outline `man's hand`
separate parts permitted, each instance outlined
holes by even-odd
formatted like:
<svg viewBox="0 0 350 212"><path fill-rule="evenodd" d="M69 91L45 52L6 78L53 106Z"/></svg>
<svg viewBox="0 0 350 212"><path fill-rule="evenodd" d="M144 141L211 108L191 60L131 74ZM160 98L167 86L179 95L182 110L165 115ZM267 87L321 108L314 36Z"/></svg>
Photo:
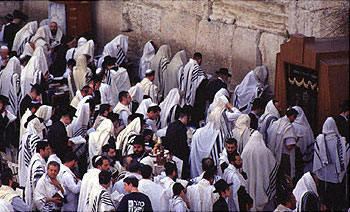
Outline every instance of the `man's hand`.
<svg viewBox="0 0 350 212"><path fill-rule="evenodd" d="M67 146L70 147L74 146L73 145L73 142L70 140L67 141Z"/></svg>
<svg viewBox="0 0 350 212"><path fill-rule="evenodd" d="M52 198L48 198L47 197L46 202L53 202L57 204L61 204L62 203L62 199L58 197L54 197Z"/></svg>
<svg viewBox="0 0 350 212"><path fill-rule="evenodd" d="M234 107L233 106L231 103L226 103L226 107L230 109Z"/></svg>

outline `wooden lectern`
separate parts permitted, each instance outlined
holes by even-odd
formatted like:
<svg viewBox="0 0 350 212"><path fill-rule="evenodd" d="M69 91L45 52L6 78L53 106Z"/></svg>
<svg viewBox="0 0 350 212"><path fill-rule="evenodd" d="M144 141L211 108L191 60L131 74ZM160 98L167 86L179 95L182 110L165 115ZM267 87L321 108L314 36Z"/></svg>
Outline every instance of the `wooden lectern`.
<svg viewBox="0 0 350 212"><path fill-rule="evenodd" d="M340 106L343 101L349 98L349 37L323 38L306 37L300 34L291 35L290 40L286 43L281 45L280 51L277 55L275 86L275 98L281 102L282 108L286 109L287 107L297 105L302 107L315 134L322 132L322 126L326 118L330 116L335 116L339 114L341 109Z"/></svg>

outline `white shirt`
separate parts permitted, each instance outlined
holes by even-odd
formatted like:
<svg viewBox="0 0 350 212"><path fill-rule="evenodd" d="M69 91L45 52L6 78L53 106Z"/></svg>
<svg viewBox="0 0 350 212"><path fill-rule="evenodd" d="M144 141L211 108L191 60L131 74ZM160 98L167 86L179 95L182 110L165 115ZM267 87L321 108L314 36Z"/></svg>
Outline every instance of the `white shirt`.
<svg viewBox="0 0 350 212"><path fill-rule="evenodd" d="M73 172L66 166L62 164L61 167L60 171L59 176L61 180L62 184L63 187L66 192L67 198L66 196L67 202L68 203L64 203L63 207L63 211L75 211L77 210L79 194L81 186L81 180L78 180Z"/></svg>

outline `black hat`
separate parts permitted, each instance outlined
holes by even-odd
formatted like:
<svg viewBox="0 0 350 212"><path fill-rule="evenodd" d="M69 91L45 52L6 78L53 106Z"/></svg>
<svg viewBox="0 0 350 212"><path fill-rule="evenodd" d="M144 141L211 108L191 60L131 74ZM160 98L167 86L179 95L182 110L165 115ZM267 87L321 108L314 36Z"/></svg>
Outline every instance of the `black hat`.
<svg viewBox="0 0 350 212"><path fill-rule="evenodd" d="M144 137L141 135L136 135L132 144L135 145L133 144L138 144L144 146L145 146L145 144Z"/></svg>
<svg viewBox="0 0 350 212"><path fill-rule="evenodd" d="M215 189L213 193L216 193L223 192L230 187L233 183L228 184L225 180L221 179L217 181L214 185Z"/></svg>
<svg viewBox="0 0 350 212"><path fill-rule="evenodd" d="M76 109L73 107L69 105L62 105L58 107L57 110L57 114L61 116L65 116L67 115L71 117L72 119L72 117L76 117L75 115Z"/></svg>
<svg viewBox="0 0 350 212"><path fill-rule="evenodd" d="M0 102L4 104L2 105L9 105L9 98L3 95L0 95Z"/></svg>
<svg viewBox="0 0 350 212"><path fill-rule="evenodd" d="M18 10L14 10L13 13L14 18L18 18L24 21L26 21L28 18L29 17L22 12Z"/></svg>
<svg viewBox="0 0 350 212"><path fill-rule="evenodd" d="M6 20L10 22L11 21L13 20L13 15L11 14L7 14L5 17Z"/></svg>
<svg viewBox="0 0 350 212"><path fill-rule="evenodd" d="M216 71L216 74L221 74L225 75L229 77L233 76L229 73L227 68L220 68L219 71Z"/></svg>

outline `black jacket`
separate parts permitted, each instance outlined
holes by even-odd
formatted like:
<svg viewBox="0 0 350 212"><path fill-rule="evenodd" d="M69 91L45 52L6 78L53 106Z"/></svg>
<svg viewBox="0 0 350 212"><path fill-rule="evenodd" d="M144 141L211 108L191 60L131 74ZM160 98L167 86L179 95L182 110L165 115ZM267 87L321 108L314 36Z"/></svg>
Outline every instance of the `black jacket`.
<svg viewBox="0 0 350 212"><path fill-rule="evenodd" d="M227 84L223 82L223 81L219 79L214 79L216 80L209 81L208 86L207 84L208 89L209 99L209 103L212 103L215 95L221 88L223 88L227 89Z"/></svg>
<svg viewBox="0 0 350 212"><path fill-rule="evenodd" d="M213 211L229 211L228 209L228 205L225 200L225 199L220 196L220 198L214 203L213 207Z"/></svg>
<svg viewBox="0 0 350 212"><path fill-rule="evenodd" d="M253 130L257 130L258 126L258 119L255 114L251 113L248 114L251 120L250 124L250 128L255 129Z"/></svg>
<svg viewBox="0 0 350 212"><path fill-rule="evenodd" d="M336 124L339 131L340 135L346 138L347 142L349 142L349 127L350 129L349 122L343 117L344 116L338 115L335 119Z"/></svg>
<svg viewBox="0 0 350 212"><path fill-rule="evenodd" d="M62 160L63 160L64 154L70 150L72 149L69 147L68 146L68 138L66 129L62 121L56 121L51 127L48 132L48 141L50 145L50 147L54 148L55 151L57 156Z"/></svg>
<svg viewBox="0 0 350 212"><path fill-rule="evenodd" d="M27 108L29 108L31 104L32 100L32 98L27 94L22 100L20 104L20 116L22 117L24 114Z"/></svg>
<svg viewBox="0 0 350 212"><path fill-rule="evenodd" d="M21 26L18 24L16 24L12 22L9 25L5 26L4 31L4 42L8 44L8 48L10 52L12 49L12 48L16 33L21 29Z"/></svg>

